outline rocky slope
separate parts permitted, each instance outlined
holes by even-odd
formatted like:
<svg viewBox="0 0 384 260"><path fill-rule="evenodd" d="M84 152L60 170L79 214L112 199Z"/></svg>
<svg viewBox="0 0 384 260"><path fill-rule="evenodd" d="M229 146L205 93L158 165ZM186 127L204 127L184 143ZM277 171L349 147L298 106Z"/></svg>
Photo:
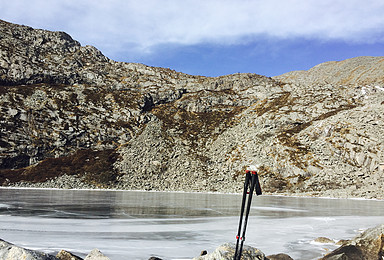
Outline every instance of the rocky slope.
<svg viewBox="0 0 384 260"><path fill-rule="evenodd" d="M354 86L358 85L362 86L366 85L381 86L384 84L383 72L384 68L384 57L358 57L341 61L332 61L320 64L307 71L297 71L289 72L279 76L275 77L275 79L289 83L299 83L307 85L312 85L317 84L323 85L325 84Z"/></svg>
<svg viewBox="0 0 384 260"><path fill-rule="evenodd" d="M265 193L296 193L314 195L383 197L384 129L383 113L384 103L384 77L382 63L383 57L361 57L345 61L321 64L306 72L292 72L272 79L254 74L236 74L213 78L187 75L168 69L151 67L140 64L116 62L105 57L95 47L81 45L65 33L40 30L0 21L0 185L27 185L75 187L102 187L106 188L238 192L242 189L244 169L252 163L260 166L260 179Z"/></svg>

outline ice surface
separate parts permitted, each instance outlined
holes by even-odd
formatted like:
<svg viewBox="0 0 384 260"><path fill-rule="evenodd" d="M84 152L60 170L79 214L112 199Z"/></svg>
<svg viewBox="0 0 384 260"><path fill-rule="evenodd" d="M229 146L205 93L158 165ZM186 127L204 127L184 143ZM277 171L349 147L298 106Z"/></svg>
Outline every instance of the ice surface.
<svg viewBox="0 0 384 260"><path fill-rule="evenodd" d="M241 195L220 194L110 191L0 189L0 238L18 245L51 253L64 249L83 257L96 247L113 260L126 259L147 259L153 255L165 259L189 259L199 255L202 250L212 251L221 244L235 241L239 217ZM352 238L362 229L384 223L384 201L304 198L269 196L258 196L253 199L246 237L246 244L257 247L267 254L287 253L297 260L304 259L316 259L326 252L325 248L332 250L337 246L312 242L318 237L327 237L335 240Z"/></svg>
<svg viewBox="0 0 384 260"><path fill-rule="evenodd" d="M0 208L7 208L10 206L8 204L4 204L0 203Z"/></svg>

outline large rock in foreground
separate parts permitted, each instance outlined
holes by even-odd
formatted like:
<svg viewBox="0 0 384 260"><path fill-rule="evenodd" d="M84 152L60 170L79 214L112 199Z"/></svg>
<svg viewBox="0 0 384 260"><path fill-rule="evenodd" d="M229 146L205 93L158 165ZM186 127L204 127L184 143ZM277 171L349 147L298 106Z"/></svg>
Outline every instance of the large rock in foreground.
<svg viewBox="0 0 384 260"><path fill-rule="evenodd" d="M232 260L234 256L235 250L235 244L231 243L227 243L220 246L214 251L212 253L201 256L193 259L194 260ZM245 260L267 260L263 252L256 248L254 248L250 246L244 245L242 253L242 259Z"/></svg>
<svg viewBox="0 0 384 260"><path fill-rule="evenodd" d="M232 243L225 243L217 248L213 253L202 255L192 260L232 260L234 257L236 244ZM267 256L261 251L258 249L250 246L244 245L241 258L243 260L292 260L292 258L285 254L279 254Z"/></svg>
<svg viewBox="0 0 384 260"><path fill-rule="evenodd" d="M368 229L364 232L353 239L345 243L340 247L329 254L322 258L322 260L363 260L361 259L379 260L384 259L384 224L373 228Z"/></svg>
<svg viewBox="0 0 384 260"><path fill-rule="evenodd" d="M81 260L83 259L69 252L62 250L55 256L47 254L42 252L26 249L15 245L1 239L0 240L0 260ZM85 258L85 260L111 260L101 253L98 249L93 249Z"/></svg>
<svg viewBox="0 0 384 260"><path fill-rule="evenodd" d="M16 246L12 244L0 239L0 259L13 260L18 260L22 259L27 260L60 260L54 256L50 255L44 253L26 249L21 247Z"/></svg>
<svg viewBox="0 0 384 260"><path fill-rule="evenodd" d="M84 260L111 260L103 254L97 249L93 249L86 257Z"/></svg>

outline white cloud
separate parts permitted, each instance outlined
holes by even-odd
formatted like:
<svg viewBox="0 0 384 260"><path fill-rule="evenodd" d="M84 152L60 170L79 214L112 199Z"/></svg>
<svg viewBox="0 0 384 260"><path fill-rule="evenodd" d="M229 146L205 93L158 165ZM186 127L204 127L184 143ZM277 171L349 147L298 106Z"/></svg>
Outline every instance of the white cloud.
<svg viewBox="0 0 384 260"><path fill-rule="evenodd" d="M380 0L228 0L100 0L64 0L60 1L44 0L0 0L0 17L11 22L22 23L35 27L66 31L83 44L92 44L102 49L108 47L117 50L122 46L129 46L137 50L149 50L153 47L160 44L188 44L209 43L234 44L263 35L269 37L286 39L299 37L312 38L323 40L341 40L359 42L374 42L383 41L384 29L384 1Z"/></svg>

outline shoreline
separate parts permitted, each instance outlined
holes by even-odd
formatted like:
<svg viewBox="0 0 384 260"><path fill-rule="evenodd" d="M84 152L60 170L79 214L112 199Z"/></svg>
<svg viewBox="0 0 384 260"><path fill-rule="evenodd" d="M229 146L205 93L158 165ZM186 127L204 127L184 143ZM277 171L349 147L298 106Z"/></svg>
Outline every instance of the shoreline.
<svg viewBox="0 0 384 260"><path fill-rule="evenodd" d="M36 190L46 190L69 191L98 191L102 192L102 191L125 192L141 192L162 193L160 192L169 193L175 193L198 194L226 195L232 195L241 196L243 193L220 192L206 191L183 191L161 190L138 190L120 189L98 188L66 188L44 187L38 187L16 186L0 186L0 189L5 189ZM305 193L287 193L287 192L275 194L270 193L266 192L259 196L281 197L304 198L328 199L333 200L344 199L348 200L375 201L384 201L384 198L375 198L353 197L340 197L322 196L312 195Z"/></svg>
<svg viewBox="0 0 384 260"><path fill-rule="evenodd" d="M131 191L135 199L141 193L149 191L140 190L128 190L106 189L69 189L29 187L6 187L0 186L0 193L5 194L12 195L8 197L12 201L12 196L13 190L17 194L29 195L33 196L44 197L47 195L48 201L50 195L58 197L65 196L65 194L75 198L77 196L81 197L83 196L87 197L92 196L98 197L100 198L106 196L108 197L121 196L122 199L127 197L123 196L124 193L114 193L116 192L126 191L127 196ZM268 201L268 200L275 201L283 201L287 198L291 197L298 198L304 198L302 199L290 199L293 201L293 205L298 205L297 202L307 202L310 208L317 209L318 205L339 205L339 203L344 203L344 205L352 205L349 203L353 203L354 199L349 202L345 198L342 200L338 200L338 198L314 197L304 196L304 194L300 194L303 196L291 196L294 194L265 194L263 200ZM241 194L236 193L208 192L194 192L172 191L166 191L165 193L171 194L172 193L177 195L170 195L171 197L176 198L179 196L176 194L180 194L181 197L183 193L190 194L207 194L218 195L220 195L216 197L224 198L224 204L226 199L235 200L239 199L240 201ZM319 232L312 232L315 234L310 234L311 240L315 241L315 239L324 237L332 239L336 241L344 238L344 237L349 239L349 236L344 236L340 237L335 235L331 235L327 233ZM305 217L305 219L310 219L312 220L309 222L298 223L301 225L310 225L310 226L318 224L320 220L320 222L324 222L329 221L329 216L318 218L320 217ZM286 251L281 249L274 251L269 247L261 244L259 248L265 250L264 252L269 254L282 252L292 256L297 255L296 251ZM275 210L282 211L280 210L286 211L284 207L280 207L272 203L270 206L272 208L263 208L258 207L252 208L252 211L259 211L264 212L264 210L275 211ZM352 218L349 220L353 224L360 223L357 228L364 230L372 226L360 226L362 220L359 218ZM196 251L199 252L204 249L212 253L214 249L206 246L200 246L199 250ZM368 202L356 202L360 205L379 205L376 203L383 203L381 202L374 203L367 201ZM370 219L370 221L366 221L363 223L371 223L376 221L376 219L382 223L382 219L380 215L374 219ZM164 193L164 192L151 190L150 192L153 194L160 193ZM305 244L303 247L304 249L296 248L297 252L304 252ZM327 199L323 201L325 202L312 200L317 198L323 199ZM309 247L312 249L317 251L317 245ZM151 197L159 197L156 195L148 195ZM283 215L292 213L282 212ZM99 193L104 191L113 193ZM306 214L304 213L293 213L294 215L297 214ZM198 199L200 196L192 196ZM164 195L159 195L160 199ZM221 195L231 195L229 196L219 196ZM358 201L361 201L365 199L358 199ZM291 222L286 222L286 224L293 223ZM95 244L96 248L100 245ZM207 196L201 196L201 197L207 198ZM238 216L232 216L236 219ZM257 200L258 196L253 199ZM10 240L8 241L15 242L14 240ZM280 206L287 204L279 204ZM66 250L68 248L62 247ZM157 256L161 254L156 253ZM359 219L354 221L353 219ZM301 239L296 241L302 241ZM321 245L325 245L323 242ZM74 249L73 252L77 252ZM294 229L288 229L291 230L296 230ZM35 190L37 192L32 192ZM332 247L330 250L334 249ZM73 250L68 250L71 252ZM312 243L306 240L307 242ZM101 248L99 249L106 250ZM264 204L260 204L263 206ZM204 259L196 259L203 260ZM232 196L235 195L236 197ZM214 198L215 196L211 197Z"/></svg>

